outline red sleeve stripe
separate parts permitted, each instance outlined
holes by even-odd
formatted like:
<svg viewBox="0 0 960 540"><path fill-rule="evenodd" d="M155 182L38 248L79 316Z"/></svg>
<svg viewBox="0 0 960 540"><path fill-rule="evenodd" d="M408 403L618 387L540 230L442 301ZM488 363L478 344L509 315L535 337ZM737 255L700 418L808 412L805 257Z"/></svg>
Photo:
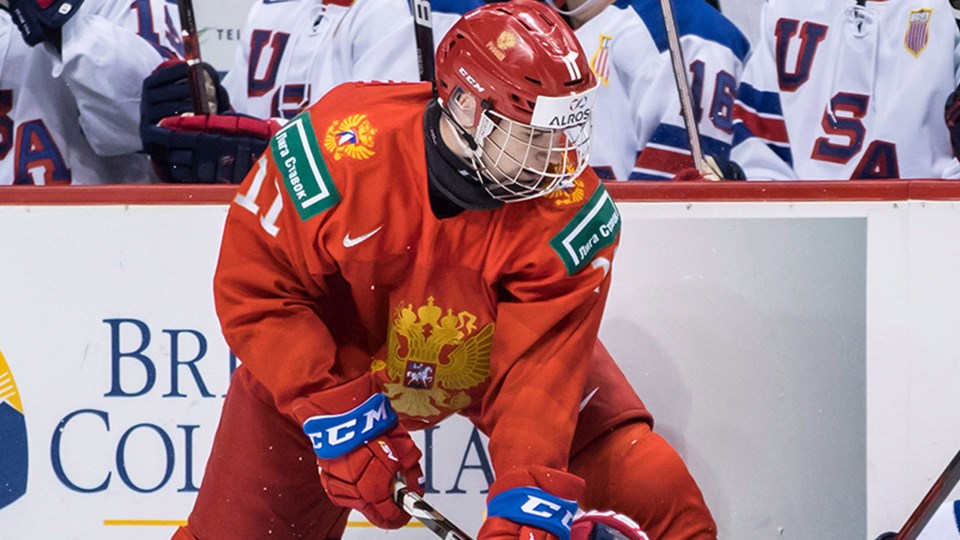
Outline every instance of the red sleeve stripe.
<svg viewBox="0 0 960 540"><path fill-rule="evenodd" d="M781 116L764 116L748 108L738 101L735 105L734 115L735 121L740 121L749 129L754 136L776 143L784 144L788 144L789 140L784 120Z"/></svg>
<svg viewBox="0 0 960 540"><path fill-rule="evenodd" d="M649 174L655 174L659 173L672 177L674 172L687 168L693 168L693 161L689 152L657 145L648 145L638 156L635 163L635 169L643 169Z"/></svg>

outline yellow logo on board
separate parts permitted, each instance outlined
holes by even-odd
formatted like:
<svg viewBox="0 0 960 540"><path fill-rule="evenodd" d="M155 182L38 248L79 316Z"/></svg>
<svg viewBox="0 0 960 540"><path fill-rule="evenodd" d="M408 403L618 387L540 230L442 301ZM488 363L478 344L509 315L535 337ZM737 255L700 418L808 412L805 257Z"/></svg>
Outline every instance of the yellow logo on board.
<svg viewBox="0 0 960 540"><path fill-rule="evenodd" d="M23 408L19 393L11 371L2 353L0 353L0 403L6 402L10 404L13 408L22 414Z"/></svg>

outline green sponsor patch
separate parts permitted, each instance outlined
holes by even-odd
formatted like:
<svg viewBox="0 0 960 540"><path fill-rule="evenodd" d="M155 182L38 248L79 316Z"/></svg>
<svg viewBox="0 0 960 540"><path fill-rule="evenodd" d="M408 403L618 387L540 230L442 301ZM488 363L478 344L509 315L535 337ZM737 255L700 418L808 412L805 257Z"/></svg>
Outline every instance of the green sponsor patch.
<svg viewBox="0 0 960 540"><path fill-rule="evenodd" d="M550 243L565 265L569 275L579 272L593 257L597 252L613 243L619 232L621 221L620 215L610 195L601 185L576 215Z"/></svg>
<svg viewBox="0 0 960 540"><path fill-rule="evenodd" d="M323 159L308 112L304 113L291 120L271 141L272 156L281 173L285 185L302 221L306 221L340 202L340 196Z"/></svg>

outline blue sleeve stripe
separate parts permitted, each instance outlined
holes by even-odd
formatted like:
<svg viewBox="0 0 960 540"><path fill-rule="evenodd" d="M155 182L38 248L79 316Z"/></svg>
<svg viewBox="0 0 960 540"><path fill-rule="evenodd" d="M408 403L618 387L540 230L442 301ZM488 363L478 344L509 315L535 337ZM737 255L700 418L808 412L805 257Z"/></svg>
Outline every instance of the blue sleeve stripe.
<svg viewBox="0 0 960 540"><path fill-rule="evenodd" d="M673 175L667 175L653 171L634 168L627 179L632 180L659 181L667 181L672 179Z"/></svg>
<svg viewBox="0 0 960 540"><path fill-rule="evenodd" d="M741 62L745 61L750 49L749 41L735 25L703 0L673 0L674 12L681 36L692 35L720 44L731 50ZM653 0L618 0L615 5L622 9L632 7L644 22L661 53L669 49L662 11L658 2Z"/></svg>
<svg viewBox="0 0 960 540"><path fill-rule="evenodd" d="M793 167L792 153L789 147L783 147L776 145L770 144L766 145L785 162L792 167Z"/></svg>
<svg viewBox="0 0 960 540"><path fill-rule="evenodd" d="M469 11L485 4L480 0L430 0L431 8L434 11L446 13L454 13L462 16Z"/></svg>
<svg viewBox="0 0 960 540"><path fill-rule="evenodd" d="M735 122L734 127L733 146L737 146L746 140L755 136L749 128L741 122Z"/></svg>
<svg viewBox="0 0 960 540"><path fill-rule="evenodd" d="M738 88L737 100L754 111L759 114L763 114L783 116L779 94L776 92L758 90L748 83L741 82Z"/></svg>
<svg viewBox="0 0 960 540"><path fill-rule="evenodd" d="M657 127L650 140L647 144L659 145L684 150L689 153L690 147L689 141L686 129L682 127L666 124L662 124ZM711 155L724 157L725 158L729 156L731 145L723 141L701 134L701 145L704 152Z"/></svg>

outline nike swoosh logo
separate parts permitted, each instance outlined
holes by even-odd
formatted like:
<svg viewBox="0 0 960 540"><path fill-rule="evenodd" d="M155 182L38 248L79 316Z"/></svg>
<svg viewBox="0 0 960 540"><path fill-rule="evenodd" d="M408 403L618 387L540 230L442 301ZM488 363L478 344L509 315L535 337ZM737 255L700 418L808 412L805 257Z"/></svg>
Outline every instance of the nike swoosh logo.
<svg viewBox="0 0 960 540"><path fill-rule="evenodd" d="M582 400L579 406L578 412L582 412L590 401L591 401L598 391L600 387L596 387L595 389Z"/></svg>
<svg viewBox="0 0 960 540"><path fill-rule="evenodd" d="M349 233L346 234L343 239L343 246L346 248L350 248L355 246L365 241L376 234L382 229L382 225L375 229L363 235L357 237L351 238Z"/></svg>

